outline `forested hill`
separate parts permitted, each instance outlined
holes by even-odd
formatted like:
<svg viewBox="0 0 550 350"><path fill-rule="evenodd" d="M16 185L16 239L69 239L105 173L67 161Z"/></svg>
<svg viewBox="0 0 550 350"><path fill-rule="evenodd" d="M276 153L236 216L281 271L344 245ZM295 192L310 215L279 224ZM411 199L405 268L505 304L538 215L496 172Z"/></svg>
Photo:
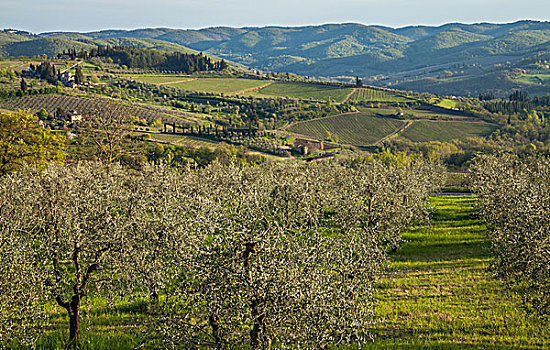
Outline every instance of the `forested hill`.
<svg viewBox="0 0 550 350"><path fill-rule="evenodd" d="M211 54L258 69L289 72L318 77L352 77L356 75L366 78L367 82L379 85L449 94L476 95L490 87L502 87L504 95L514 88L530 89L531 93L545 92L544 79L529 81L517 79L518 70L526 69L550 59L550 22L520 21L506 24L468 24L452 23L437 27L421 26L394 28L349 23L298 27L259 27L236 28L220 27L195 30L166 29L108 30L86 33L44 33L36 37L42 40L68 40L81 44L120 40L139 41L148 46L175 45ZM4 44L0 37L0 52L8 55L21 48L15 44Z"/></svg>

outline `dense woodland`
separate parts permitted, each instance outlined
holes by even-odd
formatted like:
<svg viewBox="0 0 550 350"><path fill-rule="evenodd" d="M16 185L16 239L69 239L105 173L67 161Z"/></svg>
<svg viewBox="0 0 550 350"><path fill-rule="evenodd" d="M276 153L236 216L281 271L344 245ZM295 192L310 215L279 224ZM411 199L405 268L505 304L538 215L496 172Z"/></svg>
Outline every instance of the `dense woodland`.
<svg viewBox="0 0 550 350"><path fill-rule="evenodd" d="M115 47L104 46L100 46L89 51L83 50L77 53L75 49L68 52L63 52L63 55L79 58L86 59L94 57L107 58L118 64L133 68L161 69L190 74L195 72L208 71L224 71L228 66L224 60L216 61L201 53L197 54L190 54L177 52L171 53L151 49L132 47L125 47L119 46Z"/></svg>

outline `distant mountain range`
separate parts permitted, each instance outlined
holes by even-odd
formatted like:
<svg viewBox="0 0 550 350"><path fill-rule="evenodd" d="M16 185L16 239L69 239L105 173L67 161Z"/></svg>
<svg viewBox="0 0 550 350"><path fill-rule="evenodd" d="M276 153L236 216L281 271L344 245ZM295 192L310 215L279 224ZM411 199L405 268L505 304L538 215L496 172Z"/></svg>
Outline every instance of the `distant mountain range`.
<svg viewBox="0 0 550 350"><path fill-rule="evenodd" d="M373 84L449 94L472 95L490 89L503 94L514 88L524 88L539 92L550 92L550 87L544 86L544 79L531 82L518 76L526 69L545 69L544 61L550 60L550 22L520 21L506 24L468 24L452 23L437 27L421 26L394 28L349 23L298 27L255 27L239 28L219 27L194 30L166 29L107 30L85 33L54 32L31 35L4 32L0 34L0 54L7 56L46 54L52 56L64 48L86 48L99 44L139 46L171 51L200 51L240 63L252 68L270 71L291 72L309 76L348 79L358 75Z"/></svg>

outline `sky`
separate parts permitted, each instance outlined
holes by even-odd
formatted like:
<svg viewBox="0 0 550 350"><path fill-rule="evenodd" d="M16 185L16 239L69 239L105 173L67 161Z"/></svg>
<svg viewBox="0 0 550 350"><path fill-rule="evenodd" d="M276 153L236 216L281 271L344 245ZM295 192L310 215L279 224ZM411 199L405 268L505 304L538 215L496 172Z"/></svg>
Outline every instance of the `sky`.
<svg viewBox="0 0 550 350"><path fill-rule="evenodd" d="M103 29L128 29L158 27L186 29L196 29L217 26L229 26L236 27L276 25L281 26L295 26L353 22L371 25L383 25L393 27L401 27L411 25L439 25L451 22L473 23L484 22L503 23L526 19L541 20L550 20L550 0L345 0L279 0L275 1L257 0L78 0L0 0L0 28L12 28L30 31L36 33L55 31L93 31Z"/></svg>

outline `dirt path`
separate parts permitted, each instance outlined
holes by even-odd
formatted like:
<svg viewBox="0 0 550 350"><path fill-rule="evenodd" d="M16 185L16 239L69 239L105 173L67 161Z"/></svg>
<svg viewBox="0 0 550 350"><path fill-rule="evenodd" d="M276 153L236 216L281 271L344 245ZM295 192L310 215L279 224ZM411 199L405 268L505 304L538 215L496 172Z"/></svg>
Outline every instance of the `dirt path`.
<svg viewBox="0 0 550 350"><path fill-rule="evenodd" d="M375 143L375 145L380 146L386 141L392 138L397 136L402 133L415 123L417 121L411 120L405 120L405 123L398 128L397 130L392 133L388 135L387 135Z"/></svg>
<svg viewBox="0 0 550 350"><path fill-rule="evenodd" d="M199 78L188 78L186 79L179 80L173 81L160 83L154 84L157 85L163 85L174 84L186 82L196 80Z"/></svg>
<svg viewBox="0 0 550 350"><path fill-rule="evenodd" d="M227 95L233 96L236 95L242 95L251 92L258 91L269 86L273 84L273 82L270 82L268 83L258 87L242 90L237 92L233 92Z"/></svg>
<svg viewBox="0 0 550 350"><path fill-rule="evenodd" d="M82 64L83 62L84 64L84 61L80 61L73 65L60 71L61 75L62 74L73 68L78 66Z"/></svg>
<svg viewBox="0 0 550 350"><path fill-rule="evenodd" d="M357 91L359 89L355 88L346 96L346 97L342 102L342 103L346 103Z"/></svg>

